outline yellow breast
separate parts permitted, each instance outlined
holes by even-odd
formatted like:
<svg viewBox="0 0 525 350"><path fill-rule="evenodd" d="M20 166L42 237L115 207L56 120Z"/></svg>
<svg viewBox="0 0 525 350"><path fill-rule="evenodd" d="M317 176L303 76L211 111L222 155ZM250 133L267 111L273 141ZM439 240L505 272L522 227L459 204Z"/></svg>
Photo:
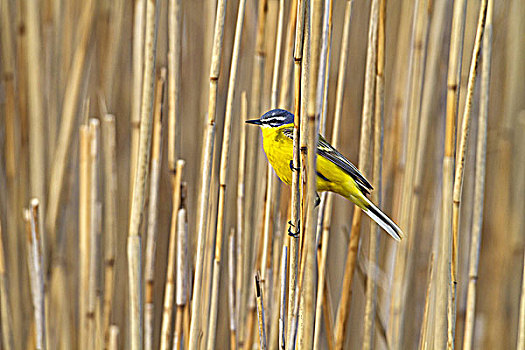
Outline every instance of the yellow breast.
<svg viewBox="0 0 525 350"><path fill-rule="evenodd" d="M292 175L290 166L290 162L293 157L293 145L292 140L287 137L280 131L283 128L262 127L263 139L263 146L269 162L281 180L287 184L290 185L292 181Z"/></svg>

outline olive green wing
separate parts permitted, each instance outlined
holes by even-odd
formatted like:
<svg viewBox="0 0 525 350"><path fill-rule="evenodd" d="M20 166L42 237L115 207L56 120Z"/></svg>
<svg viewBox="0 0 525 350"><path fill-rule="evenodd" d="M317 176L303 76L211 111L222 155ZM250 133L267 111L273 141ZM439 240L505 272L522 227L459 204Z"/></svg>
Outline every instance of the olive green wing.
<svg viewBox="0 0 525 350"><path fill-rule="evenodd" d="M320 134L317 147L317 154L330 161L351 176L361 190L361 191L368 195L373 188L368 181L353 164L349 161L338 151L331 145ZM285 128L282 130L283 134L293 140L293 128L289 128Z"/></svg>
<svg viewBox="0 0 525 350"><path fill-rule="evenodd" d="M317 151L318 155L323 157L331 162L336 165L352 177L352 178L357 184L360 188L363 193L369 194L373 187L357 168L338 151L331 145L320 135L319 136Z"/></svg>

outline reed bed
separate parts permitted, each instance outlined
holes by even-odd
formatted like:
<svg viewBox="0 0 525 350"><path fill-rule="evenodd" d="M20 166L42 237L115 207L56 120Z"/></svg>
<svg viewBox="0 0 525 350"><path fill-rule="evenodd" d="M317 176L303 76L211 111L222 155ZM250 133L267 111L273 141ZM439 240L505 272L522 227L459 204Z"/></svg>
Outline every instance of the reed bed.
<svg viewBox="0 0 525 350"><path fill-rule="evenodd" d="M525 349L524 216L525 181L523 176L525 96L525 7L520 0L497 2L490 0L445 2L422 0L384 1L282 0L154 1L1 1L0 92L0 340L2 349L446 349ZM402 242L395 242L348 200L334 194L320 193L320 205L316 206L316 145L319 132L359 168L375 187L371 197L404 231ZM285 160L294 169L291 187L281 183L263 153L260 130L244 123L276 107L295 113L293 157Z"/></svg>

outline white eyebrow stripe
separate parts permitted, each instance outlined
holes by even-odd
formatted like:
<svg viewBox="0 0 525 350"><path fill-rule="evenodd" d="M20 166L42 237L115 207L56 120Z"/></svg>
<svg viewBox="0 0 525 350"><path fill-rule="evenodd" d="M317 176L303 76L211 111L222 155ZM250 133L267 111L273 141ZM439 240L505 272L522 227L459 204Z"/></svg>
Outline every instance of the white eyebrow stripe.
<svg viewBox="0 0 525 350"><path fill-rule="evenodd" d="M286 116L272 116L263 120L261 121L268 124L271 123L284 121L288 118Z"/></svg>

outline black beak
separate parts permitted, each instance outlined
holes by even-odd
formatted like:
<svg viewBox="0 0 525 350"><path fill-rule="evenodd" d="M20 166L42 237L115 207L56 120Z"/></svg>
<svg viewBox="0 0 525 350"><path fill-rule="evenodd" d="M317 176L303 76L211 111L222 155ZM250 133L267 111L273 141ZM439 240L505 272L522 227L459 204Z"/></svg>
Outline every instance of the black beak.
<svg viewBox="0 0 525 350"><path fill-rule="evenodd" d="M260 125L263 123L259 120L261 119L256 119L252 120L247 120L246 123L251 124Z"/></svg>

